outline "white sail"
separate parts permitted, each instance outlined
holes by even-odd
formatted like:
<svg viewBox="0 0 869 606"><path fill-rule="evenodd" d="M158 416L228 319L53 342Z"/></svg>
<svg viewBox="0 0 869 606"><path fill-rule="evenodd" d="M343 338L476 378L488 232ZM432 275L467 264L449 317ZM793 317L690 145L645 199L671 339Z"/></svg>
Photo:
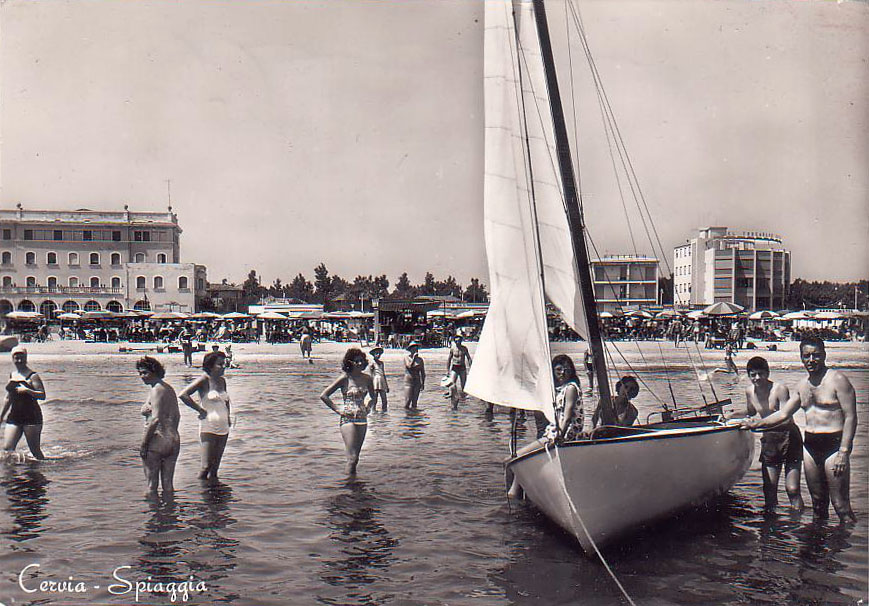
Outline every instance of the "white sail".
<svg viewBox="0 0 869 606"><path fill-rule="evenodd" d="M466 386L466 391L485 401L501 405L543 411L551 420L554 386L549 361L549 349L539 255L535 238L536 231L532 203L521 85L518 69L516 25L521 23L520 36L535 35L530 12L518 13L514 22L512 2L492 0L485 3L485 141L484 222L491 291L490 304Z"/></svg>
<svg viewBox="0 0 869 606"><path fill-rule="evenodd" d="M554 132L532 4L529 0L490 0L485 3L485 144L484 225L492 298L467 385L468 392L484 400L503 405L544 411L551 419L553 392L543 290L571 327L584 337L587 331L555 151Z"/></svg>

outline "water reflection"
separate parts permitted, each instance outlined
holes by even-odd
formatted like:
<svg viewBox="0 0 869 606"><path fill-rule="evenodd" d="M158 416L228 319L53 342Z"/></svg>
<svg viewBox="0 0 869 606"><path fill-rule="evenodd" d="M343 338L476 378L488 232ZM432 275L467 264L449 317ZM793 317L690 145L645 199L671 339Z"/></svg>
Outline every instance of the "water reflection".
<svg viewBox="0 0 869 606"><path fill-rule="evenodd" d="M406 416L400 420L399 424L400 430L399 437L403 439L414 439L422 437L424 433L424 429L430 424L430 418L426 413L422 412L418 410L405 410Z"/></svg>
<svg viewBox="0 0 869 606"><path fill-rule="evenodd" d="M228 484L218 483L204 487L202 494L202 503L198 507L199 516L190 522L201 530L194 537L196 551L191 558L193 566L198 570L198 578L213 582L226 577L237 565L237 549L240 541L224 536L221 532L238 521L232 516L231 505L235 500L232 489Z"/></svg>
<svg viewBox="0 0 869 606"><path fill-rule="evenodd" d="M43 522L48 516L44 509L48 503L47 490L50 482L45 475L35 467L26 467L22 469L11 467L6 469L6 474L0 483L6 491L9 504L9 511L13 519L13 529L4 532L11 540L20 542L35 538L44 530Z"/></svg>
<svg viewBox="0 0 869 606"><path fill-rule="evenodd" d="M400 542L393 538L380 519L382 513L377 499L364 480L347 481L327 503L327 524L330 529L329 538L338 548L338 556L322 561L327 569L320 578L329 585L357 591L387 577L388 571L394 560L393 552ZM338 604L357 603L361 604L376 603L370 594L359 592L344 596L341 600L334 602L329 598L321 596L319 601Z"/></svg>

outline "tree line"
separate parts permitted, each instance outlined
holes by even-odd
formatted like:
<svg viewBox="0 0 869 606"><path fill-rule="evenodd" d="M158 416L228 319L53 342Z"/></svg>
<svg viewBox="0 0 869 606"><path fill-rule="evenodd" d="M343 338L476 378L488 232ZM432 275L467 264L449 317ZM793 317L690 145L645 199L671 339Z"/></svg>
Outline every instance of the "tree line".
<svg viewBox="0 0 869 606"><path fill-rule="evenodd" d="M314 277L311 281L301 272L287 283L277 277L271 285L264 285L256 270L251 270L242 285L242 303L246 305L254 304L266 297L293 299L308 303L315 303L327 306L338 298L342 298L356 306L361 306L367 301L366 309L370 309L370 300L383 298L408 299L423 295L442 296L453 296L467 302L488 303L488 291L478 278L472 278L467 286L462 286L451 274L444 279L436 279L431 272L427 272L422 283L412 284L407 273L403 272L392 286L386 275L358 275L351 281L330 272L323 262L314 269Z"/></svg>

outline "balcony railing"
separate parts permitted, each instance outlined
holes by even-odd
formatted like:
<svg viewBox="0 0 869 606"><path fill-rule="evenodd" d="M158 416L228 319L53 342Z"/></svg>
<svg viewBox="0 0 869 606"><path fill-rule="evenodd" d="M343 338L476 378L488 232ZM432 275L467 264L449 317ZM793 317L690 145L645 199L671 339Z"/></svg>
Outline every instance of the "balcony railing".
<svg viewBox="0 0 869 606"><path fill-rule="evenodd" d="M5 295L43 295L64 294L77 295L81 294L102 295L124 295L124 288L80 286L58 286L54 287L42 286L27 286L23 287L15 286L2 286L0 289L0 294Z"/></svg>

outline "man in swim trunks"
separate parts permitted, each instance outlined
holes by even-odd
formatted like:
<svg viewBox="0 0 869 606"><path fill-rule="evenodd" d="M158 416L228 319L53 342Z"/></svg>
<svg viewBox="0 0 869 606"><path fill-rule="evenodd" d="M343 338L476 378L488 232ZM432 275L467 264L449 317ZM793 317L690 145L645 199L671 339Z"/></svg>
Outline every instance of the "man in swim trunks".
<svg viewBox="0 0 869 606"><path fill-rule="evenodd" d="M779 480L783 465L785 469L785 485L792 510L802 511L804 505L801 494L800 483L800 471L803 459L803 440L799 429L791 419L762 433L760 461L762 465L763 486L766 510L774 511L778 502L777 493ZM746 401L746 417L751 417L757 414L761 418L767 417L779 410L790 398L790 393L786 385L769 380L769 365L763 357L755 356L748 361L746 369L750 382L745 391Z"/></svg>
<svg viewBox="0 0 869 606"><path fill-rule="evenodd" d="M464 392L464 388L467 378L468 367L472 361L470 354L466 346L462 344L463 338L458 334L453 337L447 361L447 365L450 375L450 397L453 409L456 409L460 400L464 400L466 396Z"/></svg>
<svg viewBox="0 0 869 606"><path fill-rule="evenodd" d="M45 389L39 375L27 366L27 350L19 345L12 349L11 354L15 369L10 375L6 388L6 394L2 412L0 412L0 424L5 420L6 424L4 435L4 451L14 452L23 434L33 456L37 459L44 459L45 457L41 450L41 433L43 426L43 415L38 401L46 398Z"/></svg>
<svg viewBox="0 0 869 606"><path fill-rule="evenodd" d="M303 359L307 358L310 363L313 363L311 358L312 350L312 337L309 330L306 326L302 331L300 338L300 348Z"/></svg>
<svg viewBox="0 0 869 606"><path fill-rule="evenodd" d="M806 430L804 440L804 465L806 480L812 500L815 519L827 519L831 500L841 521L856 521L850 502L850 459L857 423L855 390L847 377L842 372L827 368L824 342L819 338L809 336L800 342L800 357L808 375L798 383L794 392L780 410L762 419L743 422L744 427L755 428L775 426L788 419L802 406L806 416Z"/></svg>
<svg viewBox="0 0 869 606"><path fill-rule="evenodd" d="M407 347L408 354L404 357L405 376L405 409L416 409L418 404L419 394L424 390L425 378L425 369L423 360L418 354L419 345L415 342L411 342Z"/></svg>

